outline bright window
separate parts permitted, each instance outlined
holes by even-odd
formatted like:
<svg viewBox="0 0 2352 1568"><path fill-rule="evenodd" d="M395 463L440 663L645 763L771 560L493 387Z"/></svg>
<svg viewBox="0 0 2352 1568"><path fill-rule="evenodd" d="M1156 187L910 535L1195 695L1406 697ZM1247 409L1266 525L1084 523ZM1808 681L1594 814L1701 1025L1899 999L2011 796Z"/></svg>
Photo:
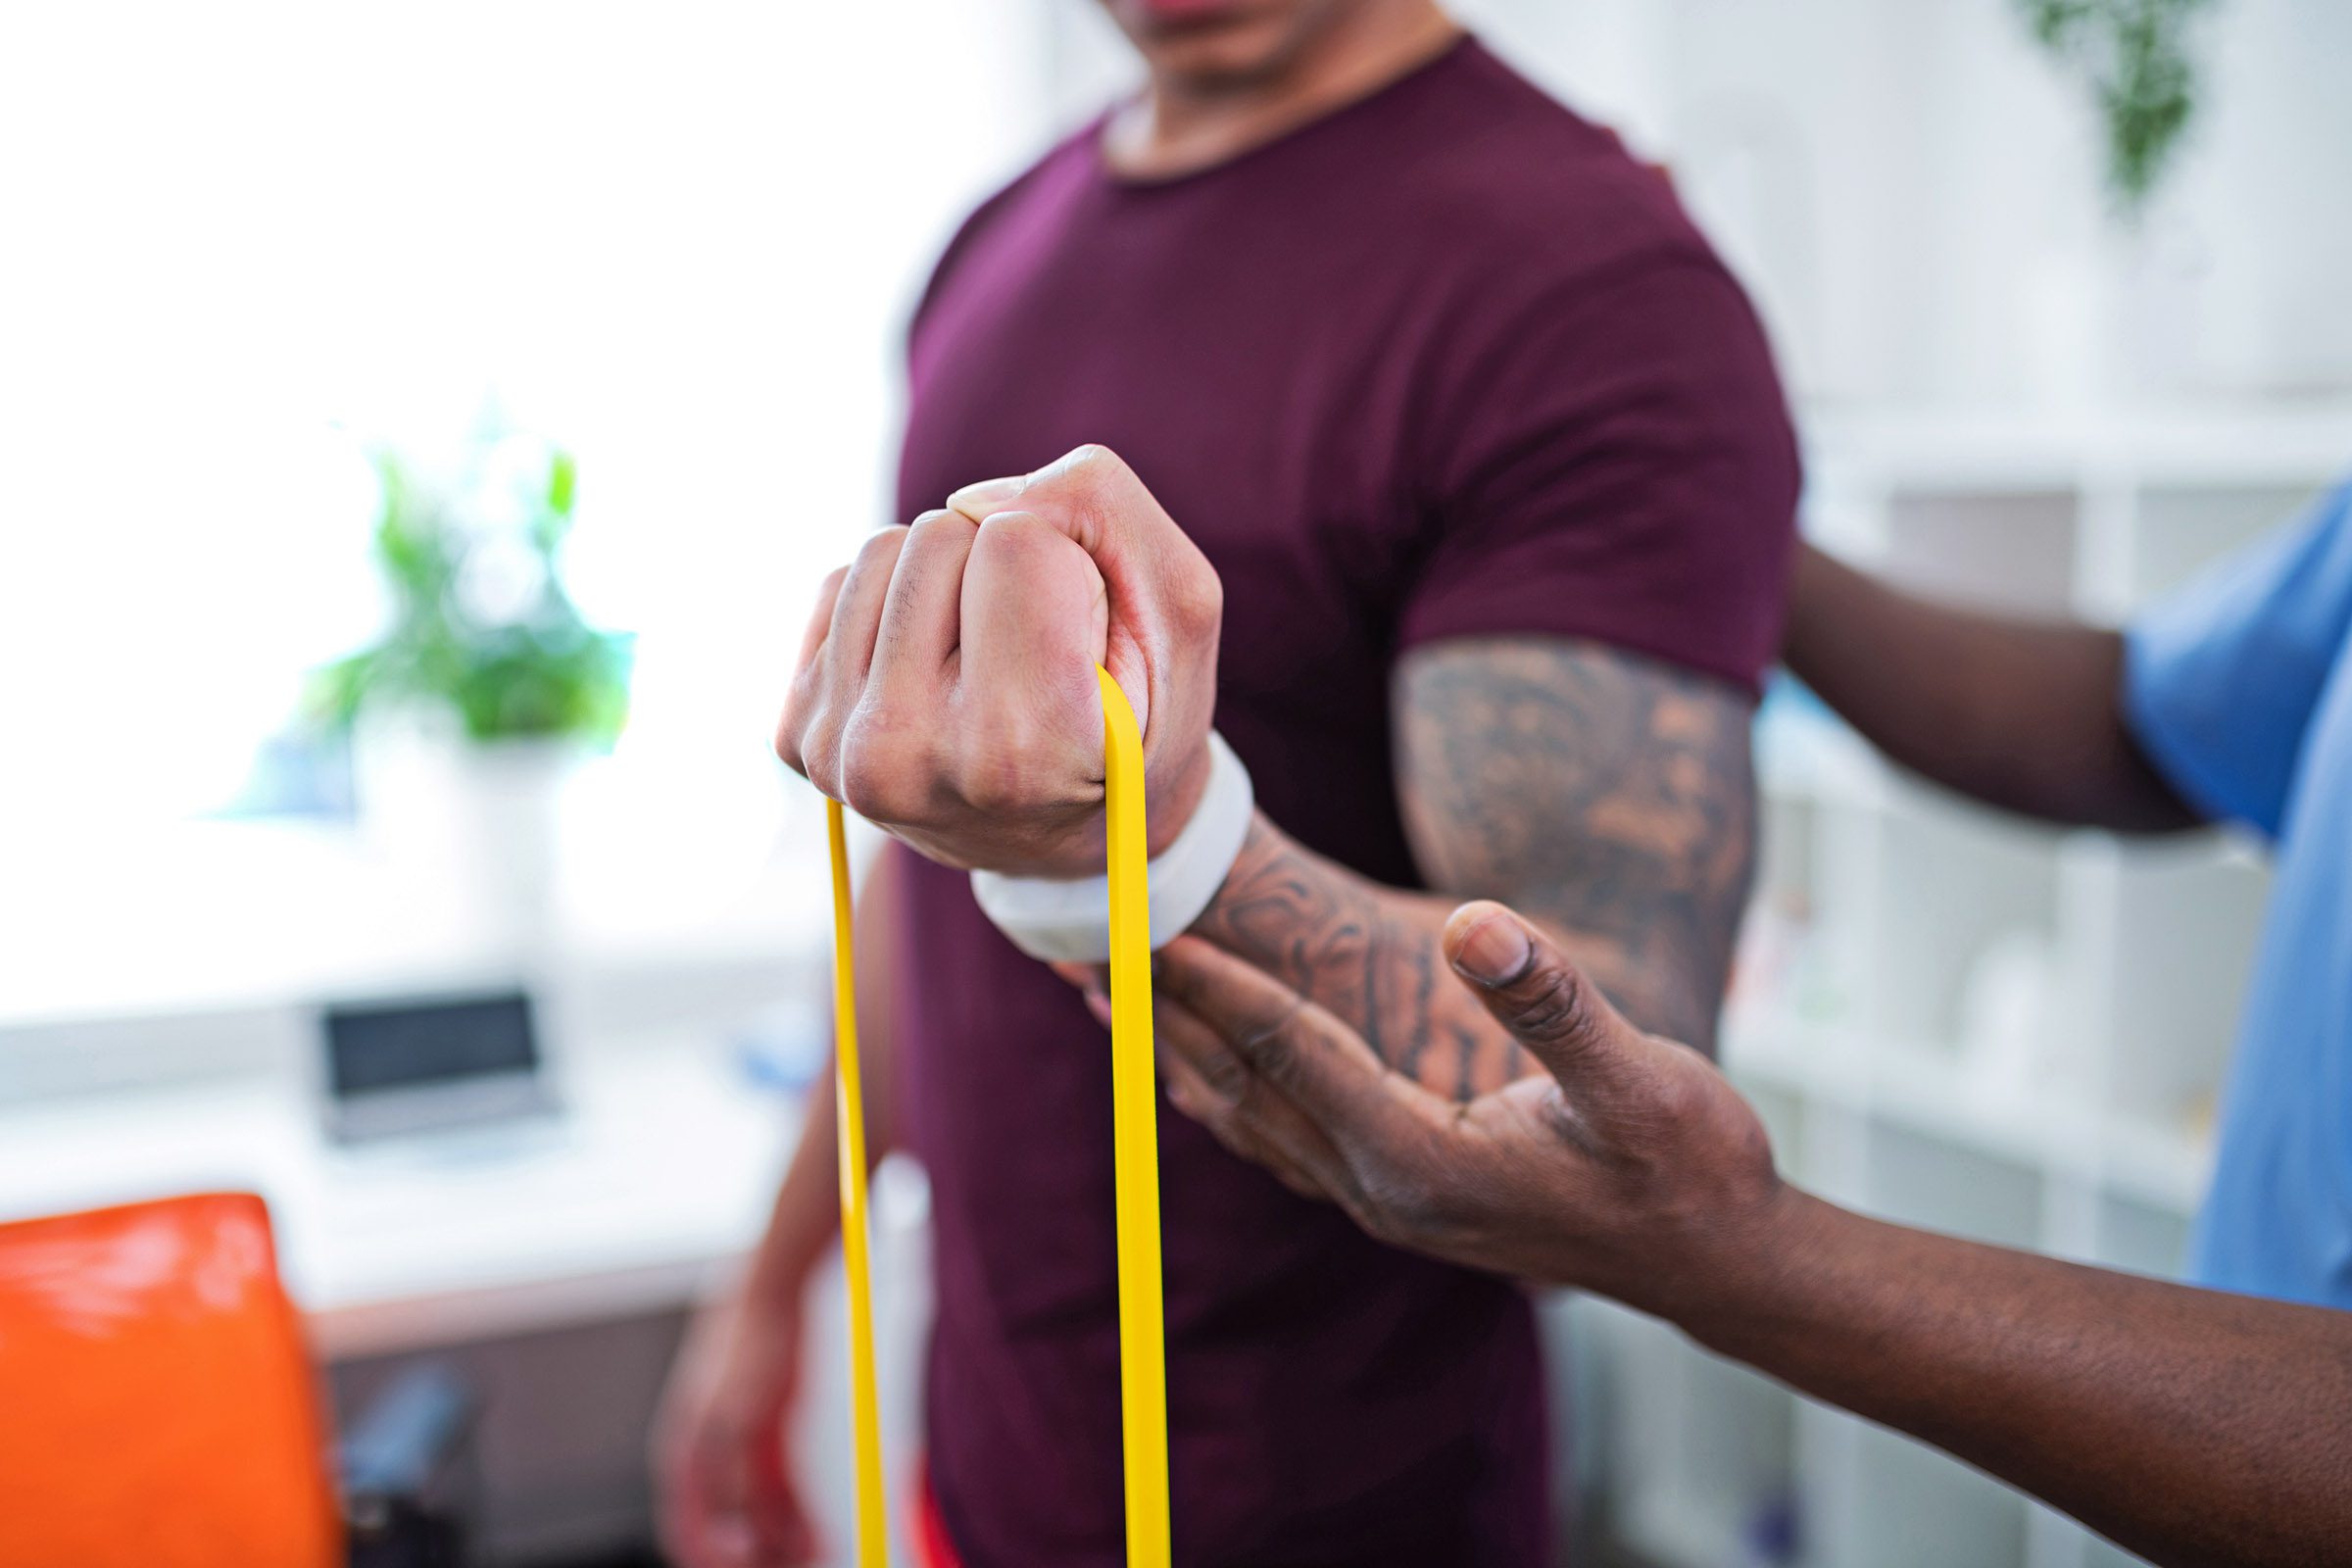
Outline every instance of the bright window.
<svg viewBox="0 0 2352 1568"><path fill-rule="evenodd" d="M381 609L366 551L373 498L362 442L445 443L488 408L573 450L582 475L571 585L593 621L638 634L633 719L610 769L634 810L695 820L716 841L756 820L779 793L765 734L817 575L887 514L903 318L932 256L960 212L1043 139L1044 19L1026 1L901 0L889 6L443 4L15 7L0 25L0 678L7 691L0 849L10 924L43 925L44 884L234 797L262 741L289 720L305 669L368 639Z"/></svg>

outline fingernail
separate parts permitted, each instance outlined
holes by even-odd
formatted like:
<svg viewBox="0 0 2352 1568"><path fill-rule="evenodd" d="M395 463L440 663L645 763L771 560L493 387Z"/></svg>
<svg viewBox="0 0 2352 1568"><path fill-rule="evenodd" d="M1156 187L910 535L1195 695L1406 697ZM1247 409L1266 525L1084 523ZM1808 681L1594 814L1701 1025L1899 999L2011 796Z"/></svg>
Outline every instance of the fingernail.
<svg viewBox="0 0 2352 1568"><path fill-rule="evenodd" d="M1481 920L1466 932L1453 958L1454 967L1468 978L1491 988L1519 979L1534 959L1530 941L1517 919L1499 911Z"/></svg>
<svg viewBox="0 0 2352 1568"><path fill-rule="evenodd" d="M1026 488L1028 481L1024 474L982 481L960 488L949 496L947 505L952 509L969 514L975 511L1001 507L1018 497Z"/></svg>
<svg viewBox="0 0 2352 1568"><path fill-rule="evenodd" d="M1112 1019L1111 1004L1106 994L1090 985L1082 993L1085 1004L1094 1016L1106 1027L1110 1026Z"/></svg>

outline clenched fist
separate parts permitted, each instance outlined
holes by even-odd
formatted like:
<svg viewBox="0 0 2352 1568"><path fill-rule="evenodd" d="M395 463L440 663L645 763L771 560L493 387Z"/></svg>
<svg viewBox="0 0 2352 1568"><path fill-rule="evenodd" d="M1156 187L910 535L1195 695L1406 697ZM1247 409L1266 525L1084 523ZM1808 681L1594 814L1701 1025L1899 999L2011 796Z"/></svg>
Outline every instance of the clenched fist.
<svg viewBox="0 0 2352 1568"><path fill-rule="evenodd" d="M1026 875L1073 878L1101 873L1103 858L1103 727L1096 664L1104 664L1129 698L1143 734L1152 853L1164 849L1189 819L1206 784L1222 596L1214 569L1121 460L1102 446L1081 447L1034 473L966 486L939 510L867 539L852 565L827 577L799 658L775 745L780 758L829 795L942 864Z"/></svg>

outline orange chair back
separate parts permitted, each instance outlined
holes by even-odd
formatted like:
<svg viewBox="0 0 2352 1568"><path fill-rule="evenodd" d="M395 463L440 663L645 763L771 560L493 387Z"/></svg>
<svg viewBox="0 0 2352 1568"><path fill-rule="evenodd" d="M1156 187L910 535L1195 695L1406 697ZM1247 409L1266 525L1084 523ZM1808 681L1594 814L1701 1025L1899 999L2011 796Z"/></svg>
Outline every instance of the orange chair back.
<svg viewBox="0 0 2352 1568"><path fill-rule="evenodd" d="M0 1226L0 1568L327 1568L342 1558L320 1409L297 1316L279 1283L266 1205L253 1196L210 1194Z"/></svg>

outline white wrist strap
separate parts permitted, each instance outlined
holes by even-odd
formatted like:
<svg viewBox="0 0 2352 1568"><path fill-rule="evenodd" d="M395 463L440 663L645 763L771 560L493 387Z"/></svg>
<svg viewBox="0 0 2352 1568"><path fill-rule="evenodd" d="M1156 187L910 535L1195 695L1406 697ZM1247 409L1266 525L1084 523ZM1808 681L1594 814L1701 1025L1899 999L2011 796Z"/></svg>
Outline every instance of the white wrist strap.
<svg viewBox="0 0 2352 1568"><path fill-rule="evenodd" d="M1216 895L1242 850L1253 812L1253 790L1249 771L1219 734L1210 732L1211 773L1200 805L1173 844L1148 863L1151 945L1156 951L1200 919ZM1104 962L1109 958L1108 887L1105 876L1069 880L1015 876L974 870L970 881L981 909L1024 954L1050 961Z"/></svg>

